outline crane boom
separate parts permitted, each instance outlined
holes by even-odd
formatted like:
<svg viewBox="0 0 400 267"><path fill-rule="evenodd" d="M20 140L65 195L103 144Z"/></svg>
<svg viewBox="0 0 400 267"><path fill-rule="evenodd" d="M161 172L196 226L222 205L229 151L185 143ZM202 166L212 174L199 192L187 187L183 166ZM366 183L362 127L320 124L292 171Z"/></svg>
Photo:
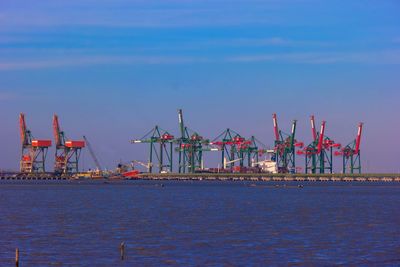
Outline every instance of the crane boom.
<svg viewBox="0 0 400 267"><path fill-rule="evenodd" d="M363 123L359 123L357 136L356 141L354 153L357 154L359 154L361 141L362 131L363 127Z"/></svg>
<svg viewBox="0 0 400 267"><path fill-rule="evenodd" d="M55 141L56 147L60 147L63 146L62 133L60 130L59 122L58 120L58 116L55 114L54 113L53 120L53 133Z"/></svg>
<svg viewBox="0 0 400 267"><path fill-rule="evenodd" d="M144 167L148 170L150 168L151 164L149 163L147 163L147 164L137 160L133 160L132 162L133 164L136 163Z"/></svg>
<svg viewBox="0 0 400 267"><path fill-rule="evenodd" d="M317 140L317 136L315 124L315 120L314 115L311 115L310 119L311 121L311 127L312 131L313 141L316 141Z"/></svg>
<svg viewBox="0 0 400 267"><path fill-rule="evenodd" d="M324 136L326 121L322 121L320 133L318 142L317 153L320 154L322 150L323 140L324 142Z"/></svg>
<svg viewBox="0 0 400 267"><path fill-rule="evenodd" d="M275 137L275 141L280 141L279 129L278 127L277 116L275 112L273 115L273 124Z"/></svg>
<svg viewBox="0 0 400 267"><path fill-rule="evenodd" d="M22 145L28 145L27 135L27 131L26 126L25 117L23 113L20 113L19 119L20 129L20 136Z"/></svg>
<svg viewBox="0 0 400 267"><path fill-rule="evenodd" d="M297 124L297 120L293 120L292 127L291 139L290 142L291 140L290 148L293 149L295 140L296 128Z"/></svg>
<svg viewBox="0 0 400 267"><path fill-rule="evenodd" d="M183 119L183 114L182 109L178 109L178 117L180 129L181 135L182 140L185 136L185 131Z"/></svg>
<svg viewBox="0 0 400 267"><path fill-rule="evenodd" d="M86 143L92 158L95 163L96 167L98 170L102 170L101 166L95 154L91 145L87 139L86 136L83 136L84 141L85 139L85 143Z"/></svg>

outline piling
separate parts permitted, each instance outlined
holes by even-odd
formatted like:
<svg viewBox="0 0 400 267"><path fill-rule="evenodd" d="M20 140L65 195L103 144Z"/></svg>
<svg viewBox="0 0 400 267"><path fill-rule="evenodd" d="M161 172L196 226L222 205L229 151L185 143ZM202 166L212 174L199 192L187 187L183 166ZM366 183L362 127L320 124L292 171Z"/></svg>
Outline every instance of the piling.
<svg viewBox="0 0 400 267"><path fill-rule="evenodd" d="M15 261L16 267L19 267L19 250L20 249L16 248L15 255Z"/></svg>
<svg viewBox="0 0 400 267"><path fill-rule="evenodd" d="M120 247L120 255L122 262L125 258L125 243L123 242L121 242Z"/></svg>

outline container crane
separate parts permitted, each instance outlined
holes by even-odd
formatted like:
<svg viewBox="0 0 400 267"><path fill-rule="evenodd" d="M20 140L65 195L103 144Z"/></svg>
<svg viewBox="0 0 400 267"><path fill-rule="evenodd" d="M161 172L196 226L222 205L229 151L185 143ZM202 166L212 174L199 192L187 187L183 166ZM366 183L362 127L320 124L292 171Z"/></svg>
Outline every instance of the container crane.
<svg viewBox="0 0 400 267"><path fill-rule="evenodd" d="M216 137L210 144L211 145L218 147L218 150L221 151L221 164L225 170L228 166L232 169L235 164L235 162L239 162L240 166L243 167L244 158L240 154L240 145L244 144L247 140L234 130L228 128L223 132ZM240 160L236 160L236 158L240 158Z"/></svg>
<svg viewBox="0 0 400 267"><path fill-rule="evenodd" d="M79 167L79 160L81 152L81 149L85 147L85 141L79 140L80 141L67 140L64 131L61 131L59 124L58 116L55 114L53 117L53 131L55 142L56 147L55 156L54 171L57 173L65 173L63 174L72 173L77 173L79 170L78 165Z"/></svg>
<svg viewBox="0 0 400 267"><path fill-rule="evenodd" d="M248 139L244 138L240 134L233 130L228 128L223 132L216 137L210 144L211 145L217 147L217 151L221 151L221 159L222 157L221 165L224 166L224 169L229 168L231 172L233 169L242 171L243 170L250 171L248 170L254 167L254 162L258 162L259 156L266 153L266 149L259 149L258 145L266 147L253 136ZM235 166L235 162L239 162L239 166Z"/></svg>
<svg viewBox="0 0 400 267"><path fill-rule="evenodd" d="M339 151L335 152L336 157L337 156L342 156L343 158L343 163L342 172L345 173L349 171L349 172L353 174L356 170L356 172L361 173L362 172L361 167L361 154L360 150L361 140L363 128L363 123L359 123L358 126L357 136L356 136L355 140L354 140Z"/></svg>
<svg viewBox="0 0 400 267"><path fill-rule="evenodd" d="M275 153L273 157L277 164L278 172L282 173L293 172L296 170L295 151L295 147L302 148L304 143L298 142L295 138L297 124L297 120L293 120L292 124L291 133L290 135L284 133L279 129L277 117L275 113L272 115L273 119L273 126L275 138L274 147L274 151Z"/></svg>
<svg viewBox="0 0 400 267"><path fill-rule="evenodd" d="M338 149L342 146L338 143L336 143L325 134L326 130L326 121L322 121L321 124L320 132L316 131L315 117L312 114L310 117L312 138L312 142L306 147L302 150L297 151L298 155L305 155L305 169L306 173L325 173L327 170L329 173L333 173L333 149Z"/></svg>
<svg viewBox="0 0 400 267"><path fill-rule="evenodd" d="M148 143L150 145L149 162L148 172L153 173L153 156L155 156L158 163L158 169L159 173L166 172L172 172L173 168L173 144L175 137L168 132L162 129L156 126L148 132L145 136L140 139L131 140L132 144L144 143Z"/></svg>
<svg viewBox="0 0 400 267"><path fill-rule="evenodd" d="M186 172L193 173L199 170L203 169L203 151L218 151L218 148L210 147L210 141L204 138L196 132L192 131L184 125L183 114L182 109L178 109L178 115L180 134L180 138L176 139L175 141L179 146L175 149L178 153L178 157L179 167L178 169L179 173L184 173Z"/></svg>
<svg viewBox="0 0 400 267"><path fill-rule="evenodd" d="M42 140L34 139L32 135L30 130L27 129L25 119L25 115L22 113L20 113L19 118L20 130L21 146L21 150L20 171L26 173L41 172L45 172L45 162L47 154L48 147L52 146L51 145L51 140Z"/></svg>

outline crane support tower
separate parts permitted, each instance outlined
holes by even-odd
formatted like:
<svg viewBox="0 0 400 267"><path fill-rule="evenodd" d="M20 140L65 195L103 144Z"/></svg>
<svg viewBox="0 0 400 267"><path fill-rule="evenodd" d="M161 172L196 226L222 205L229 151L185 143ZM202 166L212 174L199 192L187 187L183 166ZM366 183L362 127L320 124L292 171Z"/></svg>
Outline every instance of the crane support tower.
<svg viewBox="0 0 400 267"><path fill-rule="evenodd" d="M339 151L336 151L335 154L337 156L342 156L343 158L343 163L342 172L345 173L350 172L351 174L356 173L354 172L360 173L362 172L361 167L361 154L360 150L361 140L363 128L363 123L359 123L358 128L356 139L354 140Z"/></svg>
<svg viewBox="0 0 400 267"><path fill-rule="evenodd" d="M79 171L78 166L79 168L79 160L81 152L81 149L85 147L85 141L81 140L67 140L64 131L61 131L59 124L58 116L55 114L53 117L53 131L56 148L55 155L54 169L55 173L64 173L62 174L76 173Z"/></svg>
<svg viewBox="0 0 400 267"><path fill-rule="evenodd" d="M45 172L45 162L47 154L48 147L52 146L51 145L51 140L42 140L34 139L32 135L30 130L27 129L25 120L25 116L22 112L19 117L20 130L21 146L21 150L20 171L23 172L28 173Z"/></svg>
<svg viewBox="0 0 400 267"><path fill-rule="evenodd" d="M173 148L174 136L163 130L157 126L156 126L148 132L145 136L140 139L132 140L131 141L132 144L143 143L147 143L150 145L149 160L147 166L149 174L153 172L153 159L155 155L157 162L158 173L173 172Z"/></svg>
<svg viewBox="0 0 400 267"><path fill-rule="evenodd" d="M326 121L322 121L321 126L320 132L317 132L315 124L315 118L313 114L310 117L312 137L312 142L302 150L298 150L297 154L305 156L305 173L333 173L333 149L340 149L341 145L342 144L336 143L325 134L326 128Z"/></svg>
<svg viewBox="0 0 400 267"><path fill-rule="evenodd" d="M274 155L273 157L276 162L279 174L280 173L296 172L295 147L302 148L304 143L299 142L295 139L297 122L296 120L293 120L292 125L291 132L290 134L286 134L280 130L278 124L277 116L274 112L273 117L273 124L275 141L274 144Z"/></svg>

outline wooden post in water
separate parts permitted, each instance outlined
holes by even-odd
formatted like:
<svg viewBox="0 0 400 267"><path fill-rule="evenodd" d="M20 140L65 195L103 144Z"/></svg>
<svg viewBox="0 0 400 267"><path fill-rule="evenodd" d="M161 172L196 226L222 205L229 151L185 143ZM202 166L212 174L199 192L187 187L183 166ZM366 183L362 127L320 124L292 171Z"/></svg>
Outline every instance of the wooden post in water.
<svg viewBox="0 0 400 267"><path fill-rule="evenodd" d="M124 242L121 242L120 247L120 254L121 260L124 260L125 256L125 246Z"/></svg>
<svg viewBox="0 0 400 267"><path fill-rule="evenodd" d="M16 267L19 267L19 250L20 249L16 248L15 255L15 259Z"/></svg>

